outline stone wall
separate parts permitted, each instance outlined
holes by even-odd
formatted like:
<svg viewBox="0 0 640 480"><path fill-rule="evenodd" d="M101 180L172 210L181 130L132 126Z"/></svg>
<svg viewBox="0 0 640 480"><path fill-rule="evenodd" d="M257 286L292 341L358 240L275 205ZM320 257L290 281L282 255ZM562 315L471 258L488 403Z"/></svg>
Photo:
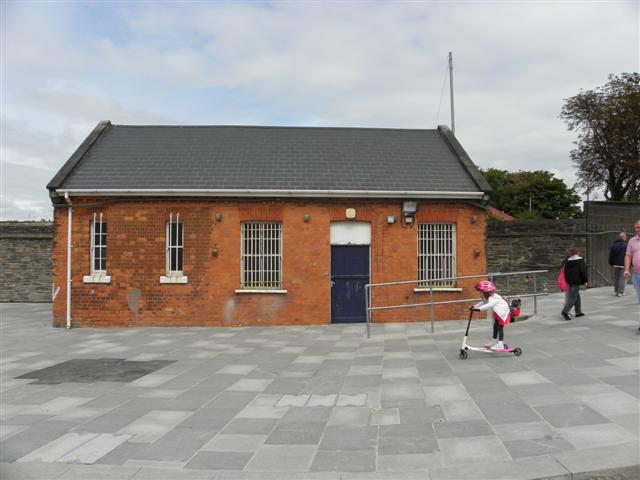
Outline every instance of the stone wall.
<svg viewBox="0 0 640 480"><path fill-rule="evenodd" d="M548 274L538 274L536 281L538 290L547 289L550 293L557 290L556 281L562 259L566 257L568 249L574 246L586 251L586 224L584 219L572 219L570 220L522 220L510 222L492 221L488 223L487 242L488 272L503 272L549 270ZM508 293L532 292L534 285L533 275L524 277L520 276L495 278L499 288Z"/></svg>
<svg viewBox="0 0 640 480"><path fill-rule="evenodd" d="M0 302L50 302L52 294L51 266L52 222L0 222Z"/></svg>
<svg viewBox="0 0 640 480"><path fill-rule="evenodd" d="M589 225L588 232L598 232L611 230L616 231L624 230L629 233L633 233L633 222L640 218L640 202L618 202L590 201L585 203L585 216L588 220Z"/></svg>

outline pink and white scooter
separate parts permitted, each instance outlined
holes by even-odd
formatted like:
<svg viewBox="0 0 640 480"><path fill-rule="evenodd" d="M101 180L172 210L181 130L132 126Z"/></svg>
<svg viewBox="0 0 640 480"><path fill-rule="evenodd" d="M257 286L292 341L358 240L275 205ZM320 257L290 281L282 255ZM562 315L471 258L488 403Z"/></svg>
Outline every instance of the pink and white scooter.
<svg viewBox="0 0 640 480"><path fill-rule="evenodd" d="M490 347L478 347L472 346L467 344L467 340L469 332L470 325L472 318L474 310L470 309L469 319L459 354L459 359L466 359L470 350L487 353L493 354L500 353L512 353L516 356L519 356L523 353L520 347L511 348L505 343L503 349L493 349Z"/></svg>

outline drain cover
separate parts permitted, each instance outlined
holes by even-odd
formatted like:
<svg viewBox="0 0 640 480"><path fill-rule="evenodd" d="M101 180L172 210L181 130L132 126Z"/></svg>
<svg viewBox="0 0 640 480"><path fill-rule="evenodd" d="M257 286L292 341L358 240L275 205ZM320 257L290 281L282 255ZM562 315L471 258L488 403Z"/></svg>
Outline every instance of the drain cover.
<svg viewBox="0 0 640 480"><path fill-rule="evenodd" d="M75 359L64 362L42 369L33 371L15 378L24 379L38 379L32 384L56 384L72 382L77 383L112 382L120 382L127 383L175 362L173 361L156 360L152 361L128 361L124 359L103 358L101 359Z"/></svg>

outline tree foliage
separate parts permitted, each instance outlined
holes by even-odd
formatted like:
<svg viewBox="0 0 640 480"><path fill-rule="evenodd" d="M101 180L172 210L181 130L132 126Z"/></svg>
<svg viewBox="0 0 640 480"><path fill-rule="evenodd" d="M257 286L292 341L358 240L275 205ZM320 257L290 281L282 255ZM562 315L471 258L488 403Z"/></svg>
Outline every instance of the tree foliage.
<svg viewBox="0 0 640 480"><path fill-rule="evenodd" d="M582 92L565 100L560 116L566 123L569 130L578 132L577 147L569 153L573 163L576 167L580 186L590 189L602 189L607 200L640 200L640 73L623 73L619 76L609 75L606 85Z"/></svg>
<svg viewBox="0 0 640 480"><path fill-rule="evenodd" d="M580 198L573 188L569 188L562 179L555 178L553 173L546 171L522 171L512 172L492 168L482 172L492 189L488 204L520 219L549 218L572 218L580 215L581 211L578 205Z"/></svg>

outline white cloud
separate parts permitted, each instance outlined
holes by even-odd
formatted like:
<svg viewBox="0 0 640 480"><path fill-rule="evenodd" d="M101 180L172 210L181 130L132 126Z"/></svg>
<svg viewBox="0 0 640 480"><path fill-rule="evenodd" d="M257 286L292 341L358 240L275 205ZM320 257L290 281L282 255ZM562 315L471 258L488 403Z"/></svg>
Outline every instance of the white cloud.
<svg viewBox="0 0 640 480"><path fill-rule="evenodd" d="M453 50L456 97L456 132L473 160L484 168L549 169L571 184L576 179L568 158L574 137L558 118L563 99L604 83L609 73L638 70L639 47L638 6L635 2L526 2L306 3L286 2L278 3L84 4L3 3L2 28L2 164L24 165L53 174L100 119L123 124L166 123L243 123L434 128L444 77L447 51ZM21 186L27 200L41 197L41 185ZM449 102L445 92L438 123L449 123ZM17 212L27 212L26 204L2 203ZM13 171L4 173L3 185L13 184Z"/></svg>

